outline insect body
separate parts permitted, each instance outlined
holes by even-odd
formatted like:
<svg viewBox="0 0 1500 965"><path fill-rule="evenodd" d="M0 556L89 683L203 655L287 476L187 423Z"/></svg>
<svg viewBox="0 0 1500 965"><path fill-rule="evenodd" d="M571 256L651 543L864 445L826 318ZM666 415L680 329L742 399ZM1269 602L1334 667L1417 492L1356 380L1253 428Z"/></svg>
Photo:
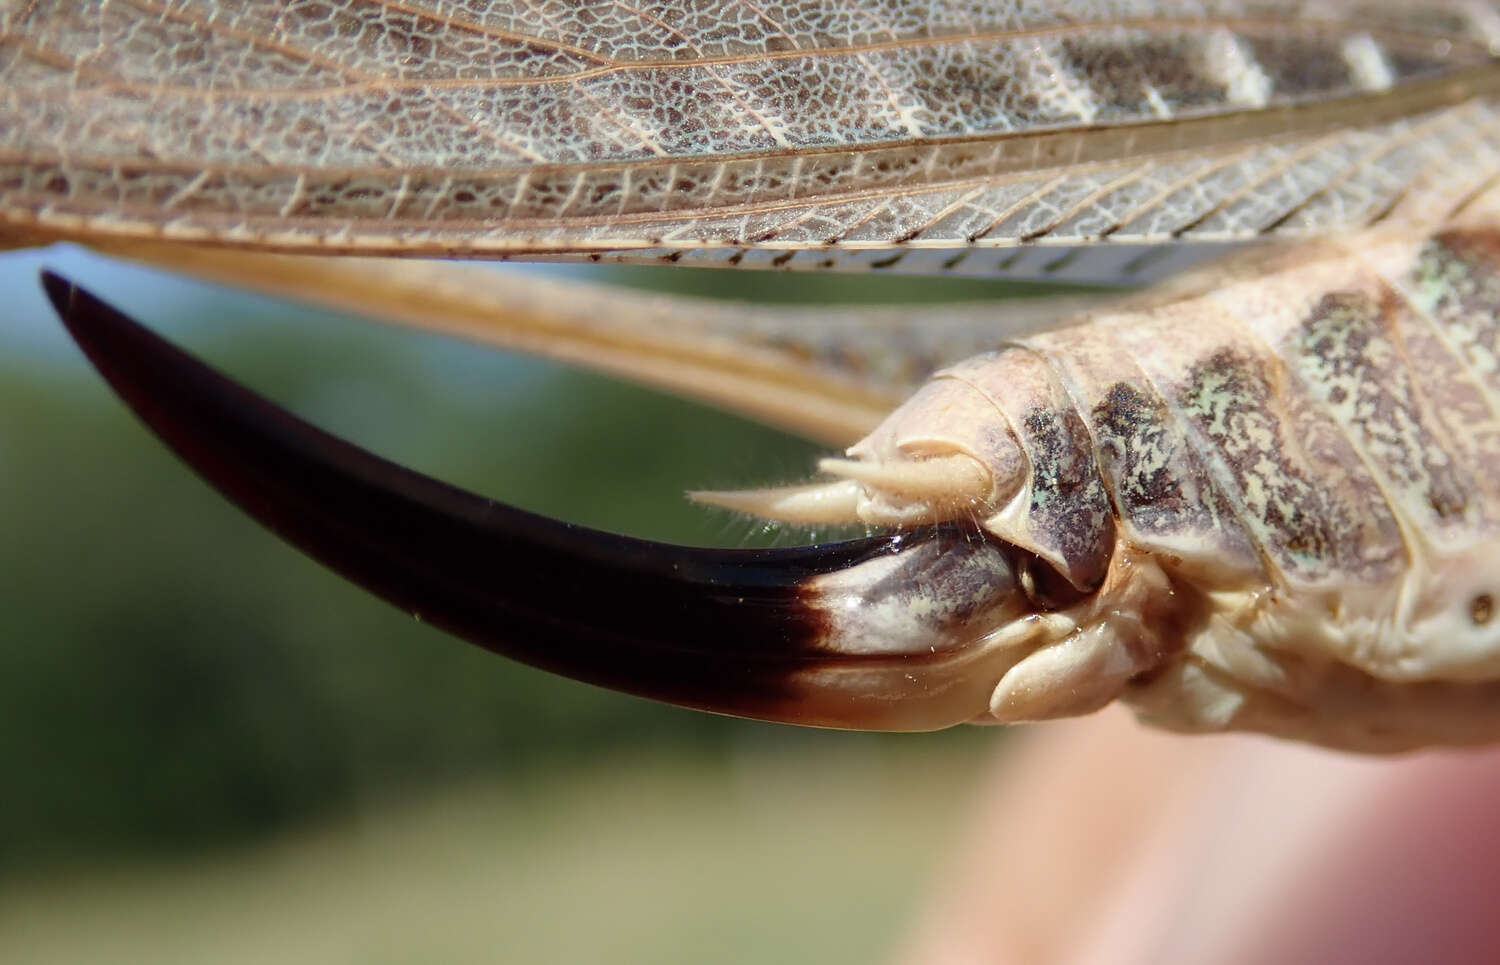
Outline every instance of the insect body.
<svg viewBox="0 0 1500 965"><path fill-rule="evenodd" d="M649 12L507 3L300 5L261 1L228 8L188 2L142 20L120 4L40 3L0 13L0 217L11 238L79 237L171 264L208 264L188 244L289 252L617 257L752 264L1144 276L1142 246L1300 238L1299 247L1253 253L1066 329L993 342L995 353L950 365L844 458L824 463L837 482L706 498L780 518L860 520L897 529L873 541L796 551L739 553L659 547L571 529L442 486L327 437L223 380L59 278L48 293L94 363L148 422L226 494L299 546L395 603L478 643L567 674L698 707L831 726L909 729L1080 713L1121 697L1161 724L1185 730L1251 729L1366 750L1490 740L1500 728L1498 519L1500 278L1493 183L1500 168L1500 17L1492 3L1060 3L789 3L725 27L688 2ZM524 344L570 358L635 352L637 366L597 362L732 401L714 378L661 375L675 351L633 348L582 323ZM365 288L349 283L340 303L414 316L445 301L394 269ZM736 359L718 369L753 387L735 404L757 413L798 414L775 380L748 378ZM866 409L842 397L803 423L826 437L865 428ZM293 291L302 268L261 275ZM789 362L816 336L781 346Z"/></svg>
<svg viewBox="0 0 1500 965"><path fill-rule="evenodd" d="M780 515L851 518L903 528L882 544L801 551L799 558L627 547L604 550L537 519L505 520L492 505L418 478L391 480L375 459L304 429L292 432L188 361L151 346L93 300L54 283L53 298L95 363L149 422L223 490L308 551L425 618L533 663L669 699L742 713L841 726L912 728L976 719L1009 722L1085 713L1122 697L1157 724L1183 730L1250 729L1367 750L1492 739L1500 686L1500 622L1492 619L1500 568L1494 533L1500 513L1500 383L1491 364L1500 291L1500 234L1458 226L1426 239L1370 236L1358 250L1313 246L1204 294L1109 312L944 369L830 471L846 478L825 486L724 497ZM555 581L617 584L632 552L661 561L643 584L615 586L619 600L598 614L563 615ZM485 554L551 557L539 577L485 561ZM429 568L437 557L470 570L441 588ZM327 466L297 468L298 451L333 447ZM664 605L687 613L673 630L649 623Z"/></svg>
<svg viewBox="0 0 1500 965"><path fill-rule="evenodd" d="M849 479L818 491L818 503L875 524L913 526L963 518L1030 555L1027 615L1018 619L1009 599L1004 622L977 635L998 682L985 713L1006 722L1081 713L1123 696L1159 724L1183 730L1247 728L1366 748L1492 738L1490 708L1500 696L1500 626L1491 618L1500 574L1495 525L1500 515L1500 414L1494 350L1500 293L1500 237L1491 230L1454 229L1424 240L1366 238L1359 248L1303 249L1264 273L1149 309L1098 312L1081 325L1018 340L1014 346L943 370L867 439L824 467Z"/></svg>

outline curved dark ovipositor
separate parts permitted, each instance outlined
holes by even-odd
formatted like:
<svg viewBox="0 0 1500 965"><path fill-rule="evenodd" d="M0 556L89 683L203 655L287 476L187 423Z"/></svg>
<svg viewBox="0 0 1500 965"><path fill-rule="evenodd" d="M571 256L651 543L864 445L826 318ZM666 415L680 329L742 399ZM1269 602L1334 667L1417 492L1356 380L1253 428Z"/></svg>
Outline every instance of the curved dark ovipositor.
<svg viewBox="0 0 1500 965"><path fill-rule="evenodd" d="M223 495L284 540L393 605L472 643L532 666L618 690L714 712L830 727L915 730L948 726L983 714L994 680L967 672L975 653L961 627L1014 606L1013 549L951 524L826 545L762 550L688 548L623 537L541 517L449 485L391 463L304 422L183 352L91 294L53 273L43 273L43 286L68 330L98 371L142 421ZM901 614L898 639L880 626L881 614Z"/></svg>

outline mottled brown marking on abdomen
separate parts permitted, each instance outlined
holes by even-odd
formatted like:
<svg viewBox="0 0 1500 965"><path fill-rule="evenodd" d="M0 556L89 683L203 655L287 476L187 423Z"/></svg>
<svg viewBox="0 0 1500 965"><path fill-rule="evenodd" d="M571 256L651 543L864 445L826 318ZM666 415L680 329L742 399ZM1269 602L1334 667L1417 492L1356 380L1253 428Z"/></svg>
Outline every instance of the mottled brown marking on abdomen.
<svg viewBox="0 0 1500 965"><path fill-rule="evenodd" d="M1374 481L1339 428L1301 393L1266 342L1253 337L1211 296L1166 307L1153 315L1149 325L1104 319L1159 389L1176 417L1189 428L1190 438L1267 559L1295 583L1382 579L1398 571L1405 559L1401 534Z"/></svg>
<svg viewBox="0 0 1500 965"><path fill-rule="evenodd" d="M1157 389L1104 326L1093 325L1029 337L1024 343L1048 357L1084 417L1098 454L1100 472L1115 503L1123 531L1132 542L1167 559L1186 561L1199 576L1236 583L1253 574L1264 579L1260 557L1247 533Z"/></svg>
<svg viewBox="0 0 1500 965"><path fill-rule="evenodd" d="M1011 520L1025 531L1014 534L1014 541L1057 566L1077 589L1095 589L1104 578L1115 544L1115 524L1110 501L1100 474L1090 436L1073 402L1057 381L1056 373L1040 354L1025 348L1009 348L997 354L988 364L965 371L963 378L993 401L1006 416L1030 464L1030 502L1023 520Z"/></svg>
<svg viewBox="0 0 1500 965"><path fill-rule="evenodd" d="M1399 510L1417 531L1440 543L1448 536L1462 542L1471 540L1483 517L1472 478L1453 450L1446 430L1432 413L1417 384L1396 320L1411 311L1406 302L1380 280L1372 276L1359 280L1360 290L1325 293L1282 345L1283 356L1303 386L1348 435Z"/></svg>
<svg viewBox="0 0 1500 965"><path fill-rule="evenodd" d="M1486 391L1493 409L1496 394L1500 394L1500 295L1500 231L1457 230L1440 233L1421 247L1418 259L1406 286L1415 308L1430 318L1443 338Z"/></svg>

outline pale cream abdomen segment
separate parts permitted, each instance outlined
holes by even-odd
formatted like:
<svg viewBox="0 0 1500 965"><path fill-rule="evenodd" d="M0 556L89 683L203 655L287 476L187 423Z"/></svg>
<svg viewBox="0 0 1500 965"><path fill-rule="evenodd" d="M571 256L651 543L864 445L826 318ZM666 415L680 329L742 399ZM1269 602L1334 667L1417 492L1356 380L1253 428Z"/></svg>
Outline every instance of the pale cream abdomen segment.
<svg viewBox="0 0 1500 965"><path fill-rule="evenodd" d="M1079 591L1093 591L1103 582L1115 545L1115 525L1105 481L1101 477L1094 445L1073 399L1064 391L1052 366L1039 353L1017 347L952 367L945 374L960 379L991 400L1024 454L1026 467L1019 489L980 523L988 532L1035 553Z"/></svg>

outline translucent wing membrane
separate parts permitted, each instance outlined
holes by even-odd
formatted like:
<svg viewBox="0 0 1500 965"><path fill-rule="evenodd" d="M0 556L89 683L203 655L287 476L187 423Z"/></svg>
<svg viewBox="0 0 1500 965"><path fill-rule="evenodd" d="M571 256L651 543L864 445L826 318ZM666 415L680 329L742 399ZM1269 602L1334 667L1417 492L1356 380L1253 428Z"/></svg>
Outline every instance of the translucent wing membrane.
<svg viewBox="0 0 1500 965"><path fill-rule="evenodd" d="M1166 241L1222 242L1351 228L1392 216L1437 219L1486 180L1500 162L1496 6L1485 2L1068 2L867 0L706 5L673 0L642 7L564 2L339 0L322 4L40 0L0 12L0 216L18 227L54 232L214 243L293 251L659 258L717 263L1133 275L1158 264L1143 246ZM1026 249L1105 242L1121 249L1104 261L1057 254L1033 258Z"/></svg>

